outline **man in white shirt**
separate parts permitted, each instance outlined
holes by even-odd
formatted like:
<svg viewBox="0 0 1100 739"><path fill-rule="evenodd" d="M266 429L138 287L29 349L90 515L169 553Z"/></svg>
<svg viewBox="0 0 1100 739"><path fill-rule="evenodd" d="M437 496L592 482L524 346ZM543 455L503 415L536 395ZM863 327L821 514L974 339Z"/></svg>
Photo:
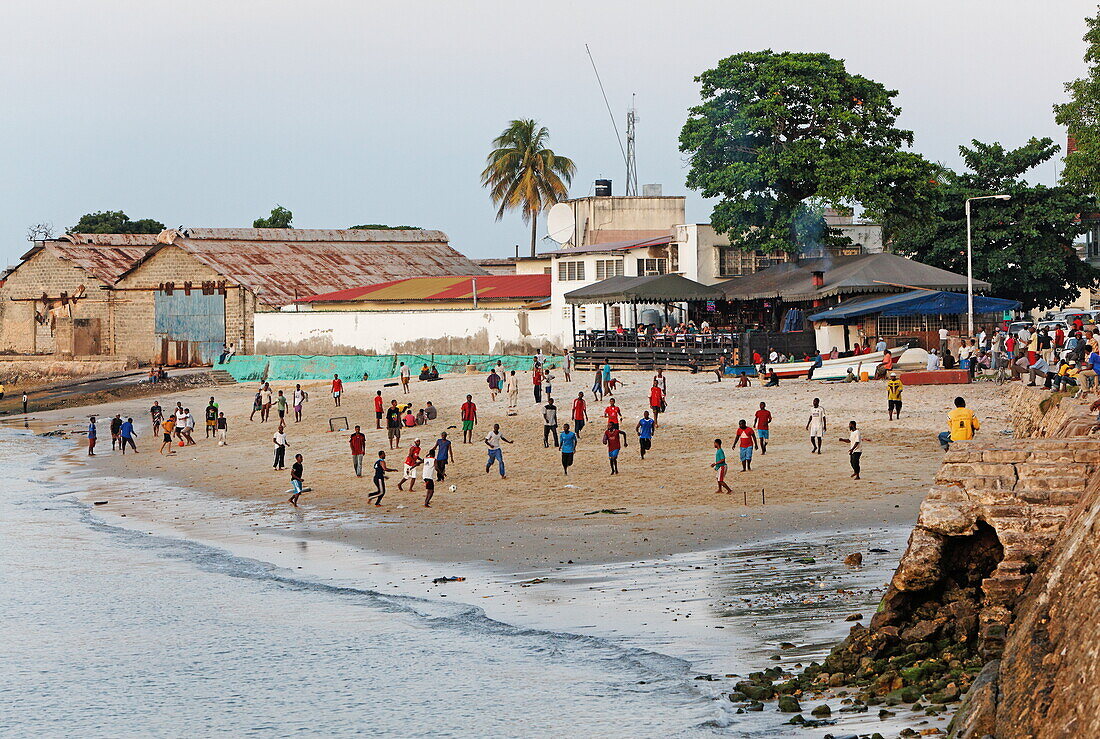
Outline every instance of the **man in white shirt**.
<svg viewBox="0 0 1100 739"><path fill-rule="evenodd" d="M941 355L946 353L948 346L948 340L949 332L946 328L942 327L938 330L940 345L939 351Z"/></svg>
<svg viewBox="0 0 1100 739"><path fill-rule="evenodd" d="M928 352L926 363L926 371L935 371L940 369L940 358L935 349L933 349Z"/></svg>
<svg viewBox="0 0 1100 739"><path fill-rule="evenodd" d="M277 430L273 435L273 442L275 445L274 454L273 469L278 470L285 470L285 452L288 445L288 441L284 426L280 425Z"/></svg>
<svg viewBox="0 0 1100 739"><path fill-rule="evenodd" d="M425 496L424 507L431 507L430 502L434 494L434 485L436 478L436 464L435 449L433 448L427 452L426 456L422 461L422 476L425 486L426 492Z"/></svg>
<svg viewBox="0 0 1100 739"><path fill-rule="evenodd" d="M848 439L849 447L848 451L853 472L851 476L855 480L860 480L860 462L862 451L862 443L861 432L858 430L856 421L851 421L849 425L849 437ZM842 437L840 441L845 441Z"/></svg>
<svg viewBox="0 0 1100 739"><path fill-rule="evenodd" d="M484 441L488 449L488 457L485 472L488 474L495 460L498 465L498 470L501 478L506 479L505 466L502 454L501 442L512 444L513 442L502 435L499 424L494 424L491 432L486 436Z"/></svg>
<svg viewBox="0 0 1100 739"><path fill-rule="evenodd" d="M827 421L824 409L820 406L820 402L819 398L813 398L812 405L806 428L809 433L812 447L811 453L822 454L821 450L823 438L823 434L827 429Z"/></svg>
<svg viewBox="0 0 1100 739"><path fill-rule="evenodd" d="M399 371L400 382L403 389L403 393L407 394L411 392L409 385L411 377L411 371L408 365L401 361Z"/></svg>

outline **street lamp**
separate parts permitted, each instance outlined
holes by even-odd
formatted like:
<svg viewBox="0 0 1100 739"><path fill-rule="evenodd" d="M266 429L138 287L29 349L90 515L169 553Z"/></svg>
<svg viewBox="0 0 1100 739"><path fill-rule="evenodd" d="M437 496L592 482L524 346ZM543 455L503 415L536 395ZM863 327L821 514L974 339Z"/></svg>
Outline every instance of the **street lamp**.
<svg viewBox="0 0 1100 739"><path fill-rule="evenodd" d="M1012 197L1007 194L996 194L998 195L980 196L966 199L965 204L966 227L967 233L967 284L968 306L968 338L974 337L974 305L972 255L971 230L971 201L990 199L1008 200Z"/></svg>

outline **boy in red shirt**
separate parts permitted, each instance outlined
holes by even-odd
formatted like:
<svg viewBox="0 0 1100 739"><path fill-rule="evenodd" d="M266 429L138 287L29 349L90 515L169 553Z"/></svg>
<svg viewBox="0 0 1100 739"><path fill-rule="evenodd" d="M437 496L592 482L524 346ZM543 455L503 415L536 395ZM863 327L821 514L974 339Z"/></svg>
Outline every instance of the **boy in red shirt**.
<svg viewBox="0 0 1100 739"><path fill-rule="evenodd" d="M618 427L621 419L621 409L616 404L616 402L613 397L609 402L609 404L605 409L603 416L608 419L608 424Z"/></svg>
<svg viewBox="0 0 1100 739"><path fill-rule="evenodd" d="M463 443L472 443L472 433L477 420L476 404L473 403L471 395L467 395L465 403L461 406L460 413L463 435Z"/></svg>
<svg viewBox="0 0 1100 739"><path fill-rule="evenodd" d="M378 390L374 399L374 408L376 416L376 429L382 429L382 421L384 414L384 403L381 390Z"/></svg>
<svg viewBox="0 0 1100 739"><path fill-rule="evenodd" d="M410 481L410 492L414 490L416 478L416 467L421 464L420 451L421 453L420 440L416 439L410 448L404 462L402 479L397 486L399 490L403 490L403 485L406 480Z"/></svg>
<svg viewBox="0 0 1100 739"><path fill-rule="evenodd" d="M610 423L602 438L602 443L607 446L610 466L612 475L618 475L617 459L621 448L626 446L625 437L616 425Z"/></svg>
<svg viewBox="0 0 1100 739"><path fill-rule="evenodd" d="M340 407L343 388L342 380L335 374L331 386L331 390L335 403L335 407Z"/></svg>
<svg viewBox="0 0 1100 739"><path fill-rule="evenodd" d="M771 412L766 409L766 403L762 401L759 405L759 409L755 414L754 427L756 431L756 435L759 440L760 448L762 455L766 454L766 448L769 437L769 429L772 418Z"/></svg>
<svg viewBox="0 0 1100 739"><path fill-rule="evenodd" d="M658 381L655 379L649 393L649 399L655 428L659 425L659 415L664 405L664 393L660 387Z"/></svg>
<svg viewBox="0 0 1100 739"><path fill-rule="evenodd" d="M579 436L587 420L587 407L583 392L579 392L577 399L573 400L572 411L572 418L575 426L574 431Z"/></svg>
<svg viewBox="0 0 1100 739"><path fill-rule="evenodd" d="M752 428L748 428L745 419L740 419L736 434L735 441L738 445L739 456L742 466L742 472L746 472L751 471L751 461L754 449L758 446L757 438Z"/></svg>

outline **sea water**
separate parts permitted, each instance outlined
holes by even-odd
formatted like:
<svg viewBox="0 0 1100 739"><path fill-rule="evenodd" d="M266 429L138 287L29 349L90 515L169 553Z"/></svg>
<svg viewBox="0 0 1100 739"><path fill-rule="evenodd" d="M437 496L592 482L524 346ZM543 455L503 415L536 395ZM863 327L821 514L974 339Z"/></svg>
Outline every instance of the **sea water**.
<svg viewBox="0 0 1100 739"><path fill-rule="evenodd" d="M102 515L81 499L89 482L65 484L49 471L70 444L0 429L0 472L6 482L0 514L0 736L384 735L389 736L786 736L785 715L738 714L726 695L730 686L697 680L701 672L741 666L732 656L739 648L762 659L781 635L810 639L819 656L841 629L833 623L848 603L814 612L815 593L784 576L768 587L766 570L775 569L775 548L689 556L648 566L637 563L559 572L534 599L512 598L508 607L494 603L512 583L451 591L449 600L350 575L323 578L250 550L247 554ZM594 610L606 614L611 603L620 617L587 625ZM682 576L669 588L668 572L678 569Z"/></svg>

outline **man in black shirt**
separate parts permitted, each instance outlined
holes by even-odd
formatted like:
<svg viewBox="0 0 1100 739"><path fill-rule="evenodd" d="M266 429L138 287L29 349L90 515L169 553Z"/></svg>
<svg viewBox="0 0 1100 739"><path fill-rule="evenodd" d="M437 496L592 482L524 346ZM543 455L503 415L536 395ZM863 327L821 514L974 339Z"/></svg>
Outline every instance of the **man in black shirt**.
<svg viewBox="0 0 1100 739"><path fill-rule="evenodd" d="M391 404L386 413L386 417L387 433L391 449L396 449L400 446L401 424L401 412L396 400L391 400Z"/></svg>
<svg viewBox="0 0 1100 739"><path fill-rule="evenodd" d="M304 482L303 477L304 473L303 458L302 454L296 454L294 463L291 469L291 479L293 490L294 491L288 501L297 508L299 496L303 493Z"/></svg>

